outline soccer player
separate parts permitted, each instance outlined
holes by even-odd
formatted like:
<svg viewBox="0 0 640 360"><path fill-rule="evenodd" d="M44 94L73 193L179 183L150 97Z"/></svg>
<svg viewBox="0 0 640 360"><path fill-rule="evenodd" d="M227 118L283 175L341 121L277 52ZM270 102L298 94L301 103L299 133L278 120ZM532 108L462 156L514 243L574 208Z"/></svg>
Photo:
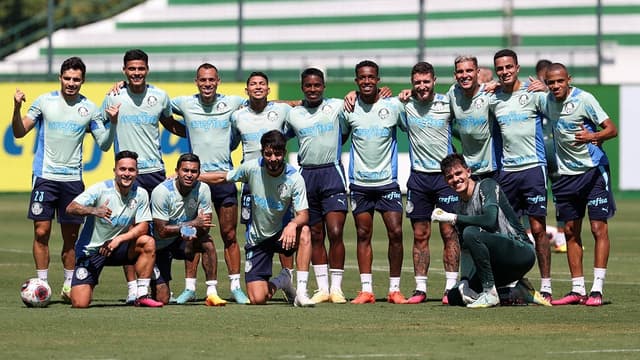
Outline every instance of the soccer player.
<svg viewBox="0 0 640 360"><path fill-rule="evenodd" d="M490 94L484 91L485 87L477 80L479 72L477 58L469 55L460 55L454 61L454 76L457 82L448 90L449 101L454 118L454 130L461 142L463 155L473 174L477 178L491 177L496 175L500 161L498 153L494 144L493 134L496 132L494 119L489 115L489 100Z"/></svg>
<svg viewBox="0 0 640 360"><path fill-rule="evenodd" d="M265 304L270 300L277 289L283 289L291 286L290 272L285 272L270 280L272 273L272 261L274 253L284 253L291 257L296 251L297 289L294 289L295 297L293 302L294 306L310 307L316 304L307 296L307 286L311 249L310 231L307 225L309 216L304 179L294 168L285 162L286 148L286 137L278 130L271 130L261 136L261 158L243 162L237 169L226 172L213 172L202 174L202 180L214 184L239 181L249 184L252 191L251 218L246 234L245 253L245 279L251 304L258 305ZM290 219L292 209L296 214Z"/></svg>
<svg viewBox="0 0 640 360"><path fill-rule="evenodd" d="M435 93L436 76L432 65L426 62L420 62L413 66L411 73L412 97L403 105L401 128L408 133L410 149L411 172L407 185L408 190L406 210L407 216L411 221L414 235L413 248L413 259L416 288L412 296L407 300L407 304L416 304L426 301L427 283L427 275L430 263L429 240L432 232L430 215L435 206L451 212L458 200L458 196L445 182L440 169L440 161L453 151L451 135L452 118L448 96ZM455 230L451 224L441 222L439 226L444 245L443 259L447 282L443 299L446 304L448 290L454 286L457 281L460 250Z"/></svg>
<svg viewBox="0 0 640 360"><path fill-rule="evenodd" d="M204 253L202 261L206 276L207 293L206 306L223 306L227 303L217 295L217 256L215 246L209 232L212 222L211 195L209 186L199 181L201 164L198 156L191 153L185 153L180 156L177 162L175 172L175 178L169 178L155 188L151 196L151 205L154 228L153 234L156 241L156 262L160 275L156 281L156 299L167 305L170 299L171 263L173 258L193 260L195 252L200 252Z"/></svg>
<svg viewBox="0 0 640 360"><path fill-rule="evenodd" d="M268 96L270 92L268 76L262 72L252 72L247 78L245 90L249 98L247 105L233 113L231 118L232 136L232 149L236 148L238 144L242 144L243 162L260 158L261 154L260 140L263 134L271 130L278 130L285 133L285 120L291 108L289 104L268 101ZM242 190L241 203L241 223L246 225L251 222L252 197L249 183L245 183ZM292 278L293 264L293 258L285 254L279 253L282 269L279 275L285 281ZM288 302L293 302L295 295L292 284L283 289Z"/></svg>
<svg viewBox="0 0 640 360"><path fill-rule="evenodd" d="M517 214L528 216L532 234L534 239L539 269L541 276L541 291L549 301L552 293L551 280L551 257L549 240L546 235L547 191L546 182L546 161L542 128L542 112L546 94L542 92L531 92L528 88L528 82L521 82L518 77L520 68L516 52L509 49L503 49L495 53L494 58L495 71L502 86L490 97L490 110L495 118L498 129L498 144L501 149L501 168L497 180Z"/></svg>
<svg viewBox="0 0 640 360"><path fill-rule="evenodd" d="M543 119L543 129L545 149L545 154L547 165L548 177L552 185L559 177L553 140L553 133L551 125L548 124L548 120L545 116ZM566 253L567 249L566 245L566 241L564 233L564 221L557 221L557 231L551 240L553 251L560 253ZM547 69L550 64L551 66L551 61L545 59L541 59L536 64L535 70L537 78L544 83Z"/></svg>
<svg viewBox="0 0 640 360"><path fill-rule="evenodd" d="M457 291L453 290L448 293L448 301L450 305L465 305L470 308L486 308L501 304L497 288L519 281L535 264L535 251L516 213L510 205L506 196L494 179L488 178L476 181L471 177L471 172L462 155L453 153L444 158L441 163L441 169L447 183L460 196L455 214L438 208L434 209L431 217L434 221L443 222L455 225L459 236L461 247L461 281ZM526 281L528 293L527 300L540 304L549 305ZM479 287L483 290L479 295L474 291Z"/></svg>
<svg viewBox="0 0 640 360"><path fill-rule="evenodd" d="M49 244L52 222L56 212L61 228L63 243L61 252L64 274L64 280L61 293L62 299L66 302L70 302L71 283L75 264L75 254L74 247L83 218L65 213L66 206L85 189L82 180L82 146L85 134L89 130L102 151L108 151L113 140L119 105L105 107L106 116L112 121L112 125L105 127L103 118L95 105L80 93L81 87L85 80L86 66L79 57L70 57L63 62L60 69L60 90L47 93L38 97L29 108L25 115L21 116L21 106L26 100L26 94L17 88L14 97L14 107L12 119L12 130L15 138L22 138L33 129L37 128L35 155L32 168L32 189L28 217L33 220L34 230L33 255L38 278L48 282L48 271L50 260Z"/></svg>
<svg viewBox="0 0 640 360"><path fill-rule="evenodd" d="M351 134L351 142L349 174L351 205L357 233L357 256L361 282L361 290L351 302L355 304L374 303L372 268L372 251L371 242L373 227L373 216L375 211L380 211L387 230L388 242L388 254L390 273L390 282L387 301L391 303L405 303L406 299L400 291L400 280L403 256L402 231L402 200L399 186L397 182L397 152L396 129L400 120L400 110L398 105L390 99L381 98L378 92L378 65L366 59L355 66L355 82L360 89L353 113L345 113L343 128L343 135Z"/></svg>
<svg viewBox="0 0 640 360"><path fill-rule="evenodd" d="M172 116L170 100L166 92L147 83L146 78L149 72L148 55L140 49L131 49L126 52L123 58L123 73L127 80L122 87L117 84L105 98L102 106L103 110L115 105L120 105L119 123L115 141L115 151L129 150L138 153L139 157L138 162L139 174L136 181L150 194L156 186L164 180L166 175L160 145L159 122L172 133L182 137L186 137L184 125L174 120ZM127 303L131 304L135 300L136 288L135 274L132 267L125 267L125 275L127 279L129 293L127 297Z"/></svg>
<svg viewBox="0 0 640 360"><path fill-rule="evenodd" d="M203 173L214 171L229 171L232 167L230 143L231 139L231 113L243 105L245 100L238 96L230 96L217 93L217 89L221 81L216 66L205 62L197 68L195 82L198 89L198 94L174 98L171 102L174 114L180 115L184 118L190 150L201 158L201 169ZM212 200L218 218L220 234L224 244L224 256L229 276L231 293L236 302L244 305L250 301L240 286L240 250L237 240L236 231L238 219L238 211L237 190L235 184L229 183L210 185ZM196 278L199 255L193 261L185 260L185 289L176 300L179 305L196 299Z"/></svg>
<svg viewBox="0 0 640 360"><path fill-rule="evenodd" d="M134 264L137 275L137 295L135 306L162 307L163 303L153 300L148 294L155 258L155 243L153 238L147 234L151 215L149 208L149 198L145 189L136 184L137 168L137 154L130 151L122 151L115 155L114 178L97 183L76 197L66 208L68 214L76 216L85 216L86 220L76 246L78 250L78 257L73 275L71 294L72 307L77 308L86 308L91 304L93 292L104 266Z"/></svg>
<svg viewBox="0 0 640 360"><path fill-rule="evenodd" d="M299 145L298 162L301 168L300 173L305 181L309 206L309 225L311 232L312 253L311 260L318 285L318 289L311 299L314 303L328 302L337 303L346 303L341 286L344 270L345 254L343 232L347 209L346 186L344 170L341 163L341 148L343 141L340 124L344 104L342 100L324 98L325 80L321 70L314 68L306 68L301 75L301 88L304 95L304 100L301 106L294 107L289 113L286 122L286 126L292 134L296 136ZM330 245L328 257L324 242L325 232ZM329 287L329 274L331 279L331 287Z"/></svg>
<svg viewBox="0 0 640 360"><path fill-rule="evenodd" d="M558 166L560 177L552 186L557 208L556 215L557 220L565 221L565 234L567 242L567 256L572 279L572 290L565 297L552 301L553 305L582 304L590 306L601 306L603 302L603 289L610 247L608 231L608 219L614 215L616 207L611 189L609 164L608 159L600 145L604 141L616 137L618 131L614 123L604 111L596 99L589 93L571 86L571 79L565 66L559 63L549 65L545 78L549 91L545 113L552 126ZM583 269L583 254L581 230L586 207L592 233L595 241L594 262L594 280L588 298L586 293Z"/></svg>

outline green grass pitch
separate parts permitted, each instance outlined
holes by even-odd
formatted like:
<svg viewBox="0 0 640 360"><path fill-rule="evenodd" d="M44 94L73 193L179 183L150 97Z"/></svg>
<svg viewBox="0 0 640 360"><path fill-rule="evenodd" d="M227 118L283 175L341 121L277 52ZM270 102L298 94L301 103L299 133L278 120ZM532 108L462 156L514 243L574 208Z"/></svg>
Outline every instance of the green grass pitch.
<svg viewBox="0 0 640 360"><path fill-rule="evenodd" d="M51 239L50 283L54 292L54 301L45 309L27 309L19 299L19 287L24 280L35 275L31 253L32 225L25 215L28 204L28 194L1 194L0 200L0 354L5 359L187 359L209 358L230 359L430 359L504 358L583 359L640 359L640 316L638 280L640 276L637 215L640 211L639 200L618 200L618 214L610 223L611 249L605 291L606 305L599 308L572 306L547 308L534 306L497 308L477 310L439 305L444 283L441 242L437 230L431 242L431 265L429 276L428 302L420 305L391 305L384 301L388 284L385 231L380 216L375 217L374 244L374 288L378 301L371 305L322 304L310 309L293 308L284 303L280 294L267 306L242 306L231 303L225 307L213 308L204 306L205 286L201 269L198 284L199 302L183 306L173 305L158 309L128 307L123 305L126 287L121 267L104 269L91 309L74 310L58 301L62 278L59 254L61 241L57 224ZM349 214L345 235L347 258L343 288L348 298L353 298L359 288L353 222ZM565 254L553 254L552 265L554 295L560 296L571 289ZM405 295L410 295L414 285L411 255L412 235L409 222L404 221L405 253L401 287ZM593 240L586 225L583 230L587 287L591 287ZM226 269L219 255L219 294L225 298L230 298ZM173 291L178 294L184 287L182 263L174 263ZM536 266L528 275L535 286L539 286L539 274ZM309 289L315 289L315 281L311 273ZM219 254L222 244L214 229Z"/></svg>

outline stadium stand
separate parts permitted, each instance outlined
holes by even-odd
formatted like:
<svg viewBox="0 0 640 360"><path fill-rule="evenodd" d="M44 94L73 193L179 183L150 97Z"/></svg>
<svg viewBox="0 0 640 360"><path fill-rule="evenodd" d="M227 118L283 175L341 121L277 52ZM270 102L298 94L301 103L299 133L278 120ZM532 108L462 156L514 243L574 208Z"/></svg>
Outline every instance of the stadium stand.
<svg viewBox="0 0 640 360"><path fill-rule="evenodd" d="M406 77L406 70L418 59L419 17L420 1L356 0L290 1L243 0L242 69L268 71L275 80L295 80L301 68L311 65L323 68L331 78L352 79L353 64L367 57L383 65L382 74L385 78ZM505 0L465 1L427 0L425 11L425 58L436 66L436 70L450 72L454 56L470 52L478 57L482 65L491 65L493 53L499 48L510 47L518 51L524 73L533 73L533 66L538 59L545 58L567 63L578 82L593 82L596 77L597 55L597 22L595 0ZM155 79L184 80L185 73L191 74L194 66L204 61L213 62L227 73L236 71L239 59L238 2L229 0L151 0L113 18L80 28L56 31L52 38L54 63L72 55L81 56L94 72L120 73L122 53L129 48L140 47L150 54ZM616 60L622 54L640 50L640 1L602 0L602 51L604 63L615 78ZM47 69L47 43L45 39L5 58L0 64L0 78L12 75L42 73Z"/></svg>

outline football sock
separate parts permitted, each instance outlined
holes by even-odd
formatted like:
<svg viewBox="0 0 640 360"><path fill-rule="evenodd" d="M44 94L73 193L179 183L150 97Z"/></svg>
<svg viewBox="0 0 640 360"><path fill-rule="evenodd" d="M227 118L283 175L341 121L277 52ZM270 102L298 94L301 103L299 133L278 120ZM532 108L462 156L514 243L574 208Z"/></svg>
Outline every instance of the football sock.
<svg viewBox="0 0 640 360"><path fill-rule="evenodd" d="M128 294L134 295L137 294L137 288L138 284L137 280L134 280L127 282Z"/></svg>
<svg viewBox="0 0 640 360"><path fill-rule="evenodd" d="M552 294L551 279L552 278L541 278L540 292L545 292L551 294Z"/></svg>
<svg viewBox="0 0 640 360"><path fill-rule="evenodd" d="M416 290L418 290L426 293L427 289L427 283L428 277L426 276L415 276L416 288Z"/></svg>
<svg viewBox="0 0 640 360"><path fill-rule="evenodd" d="M329 290L328 268L327 264L322 264L318 265L313 265L313 269L314 271L318 289L324 292L328 292Z"/></svg>
<svg viewBox="0 0 640 360"><path fill-rule="evenodd" d="M240 275L239 273L237 274L231 274L229 275L230 285L230 290L232 290L232 291L241 287L240 280Z"/></svg>
<svg viewBox="0 0 640 360"><path fill-rule="evenodd" d="M36 270L37 276L40 280L44 280L42 281L48 282L48 269L43 269L45 270Z"/></svg>
<svg viewBox="0 0 640 360"><path fill-rule="evenodd" d="M330 269L331 285L331 290L340 290L341 292L341 285L343 277L344 271L343 269Z"/></svg>
<svg viewBox="0 0 640 360"><path fill-rule="evenodd" d="M584 276L580 276L582 277L576 277L571 279L572 283L572 290L570 291L577 293L581 295L586 295Z"/></svg>
<svg viewBox="0 0 640 360"><path fill-rule="evenodd" d="M361 284L361 290L364 292L368 292L372 293L373 292L372 287L372 274L370 273L366 273L364 274L360 274Z"/></svg>
<svg viewBox="0 0 640 360"><path fill-rule="evenodd" d="M566 238L564 232L558 232L554 237L555 245L557 246L561 246L566 245Z"/></svg>
<svg viewBox="0 0 640 360"><path fill-rule="evenodd" d="M207 289L206 294L208 296L213 295L217 295L217 289L216 287L218 282L216 281L218 280L209 280L205 281L205 283L207 285ZM195 291L195 286L194 289Z"/></svg>
<svg viewBox="0 0 640 360"><path fill-rule="evenodd" d="M400 291L400 277L390 277L389 280L389 292L393 292Z"/></svg>
<svg viewBox="0 0 640 360"><path fill-rule="evenodd" d="M598 292L602 293L603 291L603 287L606 274L606 268L594 268L594 279L593 284L591 290L593 292Z"/></svg>
<svg viewBox="0 0 640 360"><path fill-rule="evenodd" d="M151 280L150 278L143 279L138 277L137 282L137 297L139 298L148 295L149 288Z"/></svg>
<svg viewBox="0 0 640 360"><path fill-rule="evenodd" d="M196 290L196 286L197 278L185 278L185 290L190 290L194 291Z"/></svg>
<svg viewBox="0 0 640 360"><path fill-rule="evenodd" d="M68 269L64 269L64 279L63 286L66 287L68 286L69 287L71 286L72 276L73 278L74 271L73 269L69 270Z"/></svg>
<svg viewBox="0 0 640 360"><path fill-rule="evenodd" d="M296 275L297 280L296 293L299 294L306 294L307 292L307 287L309 272L307 271L297 271L297 277Z"/></svg>
<svg viewBox="0 0 640 360"><path fill-rule="evenodd" d="M445 271L445 277L446 281L445 286L445 290L448 290L453 288L457 282L458 274L458 272L449 272Z"/></svg>

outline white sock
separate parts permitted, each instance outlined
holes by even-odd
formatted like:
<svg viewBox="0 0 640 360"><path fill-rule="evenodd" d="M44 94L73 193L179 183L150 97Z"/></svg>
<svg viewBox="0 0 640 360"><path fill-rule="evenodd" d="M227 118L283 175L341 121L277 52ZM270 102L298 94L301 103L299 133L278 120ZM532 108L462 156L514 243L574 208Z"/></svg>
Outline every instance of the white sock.
<svg viewBox="0 0 640 360"><path fill-rule="evenodd" d="M545 292L551 294L552 294L551 279L552 278L541 278L540 292Z"/></svg>
<svg viewBox="0 0 640 360"><path fill-rule="evenodd" d="M603 293L603 288L604 282L606 275L606 268L594 268L594 277L593 286L592 284L591 292L598 292Z"/></svg>
<svg viewBox="0 0 640 360"><path fill-rule="evenodd" d="M572 289L571 291L579 294L584 296L586 293L585 285L584 276L580 276L582 277L576 277L571 279L572 283Z"/></svg>
<svg viewBox="0 0 640 360"><path fill-rule="evenodd" d="M137 297L139 298L148 295L151 279L149 278L144 279L140 278L138 278L136 282L137 282Z"/></svg>
<svg viewBox="0 0 640 360"><path fill-rule="evenodd" d="M565 233L563 232L557 232L554 237L554 241L556 246L561 246L566 245L566 240Z"/></svg>
<svg viewBox="0 0 640 360"><path fill-rule="evenodd" d="M239 273L237 274L229 274L230 286L230 290L232 291L241 287L240 280L240 275Z"/></svg>
<svg viewBox="0 0 640 360"><path fill-rule="evenodd" d="M330 272L331 282L330 290L332 291L337 290L342 291L341 287L344 271L343 269L330 269L329 272Z"/></svg>
<svg viewBox="0 0 640 360"><path fill-rule="evenodd" d="M185 290L190 290L194 291L196 290L196 286L197 278L185 278Z"/></svg>
<svg viewBox="0 0 640 360"><path fill-rule="evenodd" d="M48 269L44 269L42 270L36 270L37 276L37 278L46 282L48 282Z"/></svg>
<svg viewBox="0 0 640 360"><path fill-rule="evenodd" d="M415 276L416 288L415 290L421 291L426 293L427 289L427 283L428 277L426 276Z"/></svg>
<svg viewBox="0 0 640 360"><path fill-rule="evenodd" d="M445 291L453 288L457 282L458 276L458 272L449 272L445 271L445 277L446 281L445 286Z"/></svg>
<svg viewBox="0 0 640 360"><path fill-rule="evenodd" d="M366 292L372 293L373 292L372 283L372 275L371 273L365 274L360 273L361 285L361 291Z"/></svg>
<svg viewBox="0 0 640 360"><path fill-rule="evenodd" d="M131 295L136 295L138 292L138 288L137 290L138 284L137 280L133 280L128 282L127 281L128 294Z"/></svg>
<svg viewBox="0 0 640 360"><path fill-rule="evenodd" d="M297 271L297 282L296 293L298 294L302 294L306 295L307 293L307 287L309 272L307 271Z"/></svg>
<svg viewBox="0 0 640 360"><path fill-rule="evenodd" d="M314 271L318 289L326 293L330 292L329 291L328 264L321 264L319 265L313 265L313 269Z"/></svg>
<svg viewBox="0 0 640 360"><path fill-rule="evenodd" d="M69 269L64 269L64 279L63 286L65 287L69 287L71 286L72 278L74 273L74 269L68 270Z"/></svg>
<svg viewBox="0 0 640 360"><path fill-rule="evenodd" d="M208 296L213 295L217 295L217 289L216 287L218 282L216 281L218 280L209 280L205 281L205 283L207 285L207 289L206 294Z"/></svg>
<svg viewBox="0 0 640 360"><path fill-rule="evenodd" d="M400 291L400 277L390 277L389 280L389 292L395 292Z"/></svg>

